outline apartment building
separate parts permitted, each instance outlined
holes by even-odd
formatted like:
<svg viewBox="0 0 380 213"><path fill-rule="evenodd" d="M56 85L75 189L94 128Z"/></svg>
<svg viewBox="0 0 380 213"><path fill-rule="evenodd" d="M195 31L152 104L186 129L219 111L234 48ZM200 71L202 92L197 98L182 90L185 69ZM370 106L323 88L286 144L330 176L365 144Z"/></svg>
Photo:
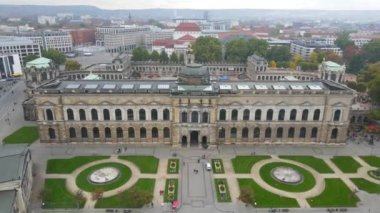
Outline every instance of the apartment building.
<svg viewBox="0 0 380 213"><path fill-rule="evenodd" d="M0 37L0 54L5 54L14 53L19 55L20 61L23 65L23 61L26 56L31 55L36 55L40 57L41 57L41 49L39 44L34 43L31 39L14 37Z"/></svg>
<svg viewBox="0 0 380 213"><path fill-rule="evenodd" d="M315 40L309 40L307 41L295 41L291 42L290 48L290 52L297 55L301 56L302 58L306 60L310 58L311 54L317 49L321 51L329 52L333 52L339 55L342 55L342 50L338 47L334 45L325 44L317 41Z"/></svg>

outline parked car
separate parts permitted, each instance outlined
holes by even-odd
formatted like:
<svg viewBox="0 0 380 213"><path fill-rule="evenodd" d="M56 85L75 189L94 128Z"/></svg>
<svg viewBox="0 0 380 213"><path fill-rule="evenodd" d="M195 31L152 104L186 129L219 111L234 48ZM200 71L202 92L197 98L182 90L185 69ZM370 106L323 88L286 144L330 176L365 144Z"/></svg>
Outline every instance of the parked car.
<svg viewBox="0 0 380 213"><path fill-rule="evenodd" d="M207 171L211 171L211 164L208 162L205 164L206 168Z"/></svg>

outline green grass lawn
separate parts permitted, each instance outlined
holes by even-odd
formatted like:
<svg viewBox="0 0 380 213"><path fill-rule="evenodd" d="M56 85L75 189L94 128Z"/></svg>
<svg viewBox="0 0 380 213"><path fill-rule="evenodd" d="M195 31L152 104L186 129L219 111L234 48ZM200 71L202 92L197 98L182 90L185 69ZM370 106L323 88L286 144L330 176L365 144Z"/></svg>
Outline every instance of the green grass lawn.
<svg viewBox="0 0 380 213"><path fill-rule="evenodd" d="M232 162L235 173L250 173L253 165L258 162L265 159L269 159L271 157L269 156L236 156L236 157L232 159Z"/></svg>
<svg viewBox="0 0 380 213"><path fill-rule="evenodd" d="M75 195L71 194L66 188L65 183L66 179L46 179L44 185L44 189L42 195L42 202L45 204L41 207L46 209L61 208L83 208L85 203L85 200L81 200L77 199Z"/></svg>
<svg viewBox="0 0 380 213"><path fill-rule="evenodd" d="M227 181L228 180L224 178L222 179L214 179L214 183L217 196L217 201L220 202L231 202L231 199L228 185ZM219 186L220 184L224 184L226 193L220 193Z"/></svg>
<svg viewBox="0 0 380 213"><path fill-rule="evenodd" d="M178 183L178 179L166 179L165 189L164 196L164 202L166 202L167 203L178 199L178 187L179 187ZM172 195L169 194L169 183L175 184L174 185L174 194Z"/></svg>
<svg viewBox="0 0 380 213"><path fill-rule="evenodd" d="M139 208L142 206L135 206L134 203L133 199L128 199L128 190L122 192L118 195L113 196L99 199L96 203L95 208ZM155 182L155 179L139 179L137 183L133 186L140 190L147 192L153 195Z"/></svg>
<svg viewBox="0 0 380 213"><path fill-rule="evenodd" d="M141 173L143 173L156 174L158 169L159 159L153 156L119 156L120 160L121 159L127 160L133 163L139 168Z"/></svg>
<svg viewBox="0 0 380 213"><path fill-rule="evenodd" d="M280 158L285 159L296 161L302 163L311 167L315 170L320 173L334 173L333 171L322 159L313 157L314 156L279 156Z"/></svg>
<svg viewBox="0 0 380 213"><path fill-rule="evenodd" d="M212 159L211 162L213 173L218 174L223 174L225 173L222 159ZM216 168L215 162L220 162L220 167Z"/></svg>
<svg viewBox="0 0 380 213"><path fill-rule="evenodd" d="M83 190L88 192L101 191L108 191L119 187L126 183L130 178L131 176L131 170L126 166L122 164L118 163L101 163L88 168L81 172L76 178L76 183L79 188ZM100 169L105 167L110 167L118 169L120 171L119 176L118 178L113 181L106 184L95 184L90 182L88 178L90 174L96 170Z"/></svg>
<svg viewBox="0 0 380 213"><path fill-rule="evenodd" d="M279 162L274 162L276 163L270 163L263 166L260 170L260 175L263 180L270 185L274 187L285 191L294 192L303 192L309 190L314 187L316 182L314 177L311 173L306 170L302 168L292 164ZM271 174L272 169L273 169L277 167L288 167L292 168L297 171L303 175L303 182L299 184L289 184L283 183L273 178Z"/></svg>
<svg viewBox="0 0 380 213"><path fill-rule="evenodd" d="M335 156L330 160L344 173L356 173L357 171L361 166L358 162L351 157L349 156Z"/></svg>
<svg viewBox="0 0 380 213"><path fill-rule="evenodd" d="M351 178L351 181L361 190L365 191L369 193L375 193L379 194L380 192L380 185L369 181L363 178Z"/></svg>
<svg viewBox="0 0 380 213"><path fill-rule="evenodd" d="M247 187L252 190L254 195L254 199L256 202L256 207L261 208L296 208L300 206L296 200L296 199L284 197L281 196L267 191L261 187L252 179L238 179L238 181L240 189Z"/></svg>
<svg viewBox="0 0 380 213"><path fill-rule="evenodd" d="M30 144L37 140L39 137L38 127L34 126L24 126L26 127L22 127L14 132L3 139L3 143L6 144Z"/></svg>
<svg viewBox="0 0 380 213"><path fill-rule="evenodd" d="M347 187L341 179L325 179L326 186L325 187L324 191L319 195L313 198L308 198L307 200L311 207L356 207L358 202L360 201L358 197Z"/></svg>
<svg viewBox="0 0 380 213"><path fill-rule="evenodd" d="M373 167L377 167L380 168L380 157L378 156L360 156L361 160L362 159L371 166Z"/></svg>
<svg viewBox="0 0 380 213"><path fill-rule="evenodd" d="M49 174L68 174L73 172L73 171L81 166L94 161L110 158L107 156L78 156L68 159L52 159L48 160L47 164L46 173Z"/></svg>
<svg viewBox="0 0 380 213"><path fill-rule="evenodd" d="M168 159L167 172L169 174L178 174L179 172L179 159Z"/></svg>

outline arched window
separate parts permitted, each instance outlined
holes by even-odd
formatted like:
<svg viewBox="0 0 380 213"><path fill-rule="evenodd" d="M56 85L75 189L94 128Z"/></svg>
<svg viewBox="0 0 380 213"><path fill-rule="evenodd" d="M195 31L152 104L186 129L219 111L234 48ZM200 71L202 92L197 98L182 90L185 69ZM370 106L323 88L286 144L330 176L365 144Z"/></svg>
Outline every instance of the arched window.
<svg viewBox="0 0 380 213"><path fill-rule="evenodd" d="M128 109L127 112L127 119L131 121L135 120L134 119L134 113L132 109Z"/></svg>
<svg viewBox="0 0 380 213"><path fill-rule="evenodd" d="M208 113L209 112L203 112L202 115L202 123L208 123L208 118L209 120L208 116L209 118Z"/></svg>
<svg viewBox="0 0 380 213"><path fill-rule="evenodd" d="M69 137L72 138L76 138L76 132L75 128L71 127L69 129Z"/></svg>
<svg viewBox="0 0 380 213"><path fill-rule="evenodd" d="M140 138L146 138L146 129L142 127L141 129L140 127Z"/></svg>
<svg viewBox="0 0 380 213"><path fill-rule="evenodd" d="M283 136L283 129L284 128L281 127L277 128L276 138L277 137L278 138L282 138Z"/></svg>
<svg viewBox="0 0 380 213"><path fill-rule="evenodd" d="M231 120L236 121L237 121L238 117L238 110L234 109L235 110L232 110L231 116Z"/></svg>
<svg viewBox="0 0 380 213"><path fill-rule="evenodd" d="M123 138L123 129L120 127L119 126L116 130L117 139L118 138Z"/></svg>
<svg viewBox="0 0 380 213"><path fill-rule="evenodd" d="M83 127L81 129L81 134L82 138L88 138L88 133L87 128Z"/></svg>
<svg viewBox="0 0 380 213"><path fill-rule="evenodd" d="M254 130L253 138L254 137L255 138L259 138L260 136L260 128L258 127L257 126Z"/></svg>
<svg viewBox="0 0 380 213"><path fill-rule="evenodd" d="M259 109L255 111L255 121L260 121L261 119L261 110Z"/></svg>
<svg viewBox="0 0 380 213"><path fill-rule="evenodd" d="M111 129L108 127L106 127L105 130L105 138L111 138L112 137L111 133Z"/></svg>
<svg viewBox="0 0 380 213"><path fill-rule="evenodd" d="M99 130L96 126L94 129L93 127L93 137L95 138L99 138L100 137Z"/></svg>
<svg viewBox="0 0 380 213"><path fill-rule="evenodd" d="M308 116L309 112L306 108L304 111L303 109L302 116L302 121L307 121L308 120Z"/></svg>
<svg viewBox="0 0 380 213"><path fill-rule="evenodd" d="M316 138L318 133L318 129L319 128L316 127L312 128L311 137L312 138Z"/></svg>
<svg viewBox="0 0 380 213"><path fill-rule="evenodd" d="M120 109L116 109L115 112L115 119L118 120L122 120L122 111Z"/></svg>
<svg viewBox="0 0 380 213"><path fill-rule="evenodd" d="M164 135L164 138L170 138L170 129L167 127L165 127L163 131Z"/></svg>
<svg viewBox="0 0 380 213"><path fill-rule="evenodd" d="M335 110L334 114L333 121L340 121L341 111L342 110Z"/></svg>
<svg viewBox="0 0 380 213"><path fill-rule="evenodd" d="M163 120L170 120L170 111L168 109L164 109L163 114Z"/></svg>
<svg viewBox="0 0 380 213"><path fill-rule="evenodd" d="M187 120L188 116L187 112L183 112L182 111L181 116L182 123L187 123Z"/></svg>
<svg viewBox="0 0 380 213"><path fill-rule="evenodd" d="M313 119L314 121L318 121L320 118L320 110L318 109L317 108L314 112Z"/></svg>
<svg viewBox="0 0 380 213"><path fill-rule="evenodd" d="M140 109L139 112L139 120L141 121L145 121L146 119L146 114L144 109Z"/></svg>
<svg viewBox="0 0 380 213"><path fill-rule="evenodd" d="M280 121L284 121L285 117L285 110L283 109L282 108L279 112L278 116L278 120Z"/></svg>
<svg viewBox="0 0 380 213"><path fill-rule="evenodd" d="M133 127L129 127L128 130L128 138L135 138L135 132Z"/></svg>
<svg viewBox="0 0 380 213"><path fill-rule="evenodd" d="M290 115L290 120L295 121L297 116L297 110L296 109L292 109Z"/></svg>
<svg viewBox="0 0 380 213"><path fill-rule="evenodd" d="M306 136L306 128L304 127L303 126L300 130L299 137L301 138L305 138Z"/></svg>
<svg viewBox="0 0 380 213"><path fill-rule="evenodd" d="M48 130L48 134L50 139L56 139L56 137L55 130L53 128L49 128Z"/></svg>
<svg viewBox="0 0 380 213"><path fill-rule="evenodd" d="M266 120L268 121L272 121L273 119L273 110L271 109L270 108L267 112Z"/></svg>
<svg viewBox="0 0 380 213"><path fill-rule="evenodd" d="M338 129L336 128L334 128L331 133L331 139L337 139L338 133Z"/></svg>
<svg viewBox="0 0 380 213"><path fill-rule="evenodd" d="M352 116L350 120L350 123L355 123L356 121L356 117L354 116Z"/></svg>
<svg viewBox="0 0 380 213"><path fill-rule="evenodd" d="M361 123L362 121L362 116L359 116L357 120L358 123Z"/></svg>
<svg viewBox="0 0 380 213"><path fill-rule="evenodd" d="M221 109L219 112L219 120L224 121L226 120L226 110L225 109Z"/></svg>
<svg viewBox="0 0 380 213"><path fill-rule="evenodd" d="M74 120L74 114L72 109L67 109L67 119L70 120Z"/></svg>
<svg viewBox="0 0 380 213"><path fill-rule="evenodd" d="M237 130L234 126L234 128L231 128L230 134L230 138L236 138L237 134Z"/></svg>
<svg viewBox="0 0 380 213"><path fill-rule="evenodd" d="M49 120L54 120L53 113L51 109L46 109L46 119Z"/></svg>
<svg viewBox="0 0 380 213"><path fill-rule="evenodd" d="M80 109L79 112L80 120L86 120L86 114L84 109Z"/></svg>
<svg viewBox="0 0 380 213"><path fill-rule="evenodd" d="M158 120L158 113L156 109L152 109L151 112L151 120L155 121Z"/></svg>
<svg viewBox="0 0 380 213"><path fill-rule="evenodd" d="M158 138L158 130L155 126L153 129L152 127L152 138Z"/></svg>
<svg viewBox="0 0 380 213"><path fill-rule="evenodd" d="M294 127L290 127L288 130L288 138L294 138L295 131Z"/></svg>
<svg viewBox="0 0 380 213"><path fill-rule="evenodd" d="M91 112L92 120L98 120L98 114L96 109L92 109Z"/></svg>
<svg viewBox="0 0 380 213"><path fill-rule="evenodd" d="M199 122L198 117L198 112L194 111L191 113L191 122L194 123L198 123Z"/></svg>
<svg viewBox="0 0 380 213"><path fill-rule="evenodd" d="M223 128L222 127L219 131L219 138L225 138L225 129Z"/></svg>
<svg viewBox="0 0 380 213"><path fill-rule="evenodd" d="M271 133L272 135L271 129L269 126L267 129L266 127L265 134L265 138L271 138Z"/></svg>
<svg viewBox="0 0 380 213"><path fill-rule="evenodd" d="M110 120L110 114L108 109L103 109L103 116L104 120Z"/></svg>
<svg viewBox="0 0 380 213"><path fill-rule="evenodd" d="M243 128L242 131L242 138L248 138L249 132L248 128Z"/></svg>
<svg viewBox="0 0 380 213"><path fill-rule="evenodd" d="M243 113L243 120L249 120L250 116L250 110L246 109L245 109Z"/></svg>

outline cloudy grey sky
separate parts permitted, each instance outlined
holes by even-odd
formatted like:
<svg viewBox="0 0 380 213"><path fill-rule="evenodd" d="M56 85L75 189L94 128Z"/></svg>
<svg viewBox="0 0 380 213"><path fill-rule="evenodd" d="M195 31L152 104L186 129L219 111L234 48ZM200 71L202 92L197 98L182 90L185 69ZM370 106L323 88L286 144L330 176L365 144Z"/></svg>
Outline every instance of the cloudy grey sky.
<svg viewBox="0 0 380 213"><path fill-rule="evenodd" d="M380 0L0 0L0 4L28 4L51 5L92 5L107 9L132 9L155 8L182 8L205 9L227 9L225 8L234 9L285 9L312 9L335 10L380 10Z"/></svg>

